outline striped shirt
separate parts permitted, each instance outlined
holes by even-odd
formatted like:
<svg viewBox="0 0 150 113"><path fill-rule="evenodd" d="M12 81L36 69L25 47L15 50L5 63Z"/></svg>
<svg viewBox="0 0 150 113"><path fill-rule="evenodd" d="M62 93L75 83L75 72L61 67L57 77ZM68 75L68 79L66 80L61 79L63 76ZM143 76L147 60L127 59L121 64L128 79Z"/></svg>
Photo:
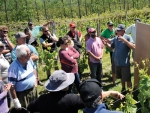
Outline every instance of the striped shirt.
<svg viewBox="0 0 150 113"><path fill-rule="evenodd" d="M26 70L18 60L17 58L10 66L8 70L8 81L13 83L16 91L19 92L29 89L33 87L36 81L36 78L34 74L34 64L32 60L31 59L27 62L26 66Z"/></svg>

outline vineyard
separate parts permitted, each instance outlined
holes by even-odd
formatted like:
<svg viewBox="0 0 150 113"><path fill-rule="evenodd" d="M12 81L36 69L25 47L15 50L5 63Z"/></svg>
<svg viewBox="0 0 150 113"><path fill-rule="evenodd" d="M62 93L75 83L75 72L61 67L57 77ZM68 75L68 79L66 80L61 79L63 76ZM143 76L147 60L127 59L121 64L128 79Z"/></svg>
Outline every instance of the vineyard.
<svg viewBox="0 0 150 113"><path fill-rule="evenodd" d="M69 29L68 25L72 21L76 23L78 30L82 32L83 36L85 35L86 31L86 27L89 26L96 28L98 35L106 28L106 23L111 20L116 27L118 23L122 23L126 25L126 27L134 23L134 18L141 18L142 23L150 23L150 0L31 0L0 0L0 24L9 26L9 36L11 40L14 44L16 43L13 34L19 31L23 31L26 26L27 28L27 21L32 20L36 25L40 25L44 23L49 20L54 20L54 25L52 26L49 25L50 30L58 36L56 37L64 36ZM139 101L135 101L132 94L138 91L129 88L129 92L126 96L126 101L114 100L112 98L108 98L104 101L109 105L108 107L113 110L119 110L124 111L124 113L150 113L150 104L149 100L150 96L149 92L150 82L150 78L147 72L149 68L149 60L143 60L142 62L144 68L139 68L138 66L141 79L139 86L139 93L138 97L137 97ZM56 67L60 68L60 63L56 64L54 60L58 53L57 52L51 53L42 50L41 44L37 49L40 55L39 64L39 74L45 83L46 78L45 74L45 70L49 69L52 71L54 71ZM85 50L85 45L82 49L82 54L79 63L81 70L81 75L88 75L89 71L87 63L87 56ZM108 54L105 54L103 61L103 74L108 76L110 79L111 73L109 67L110 67L109 58ZM117 88L109 87L103 90L116 90L120 91L121 87L120 82ZM45 93L42 86L38 86L40 94ZM83 76L82 80L83 80L90 76ZM133 66L132 67L132 75L134 75ZM83 45L84 45L84 40L82 40ZM83 111L78 111L81 113ZM133 81L133 76L132 79Z"/></svg>

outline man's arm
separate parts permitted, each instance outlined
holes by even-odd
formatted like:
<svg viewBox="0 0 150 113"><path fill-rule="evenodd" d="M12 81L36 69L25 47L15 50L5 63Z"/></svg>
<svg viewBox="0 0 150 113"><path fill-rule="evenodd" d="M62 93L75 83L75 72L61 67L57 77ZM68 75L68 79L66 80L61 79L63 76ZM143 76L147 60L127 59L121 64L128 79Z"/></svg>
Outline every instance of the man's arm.
<svg viewBox="0 0 150 113"><path fill-rule="evenodd" d="M10 52L10 50L3 50L2 53L5 54Z"/></svg>
<svg viewBox="0 0 150 113"><path fill-rule="evenodd" d="M8 44L10 51L14 48L14 45L13 44L9 39L7 35L5 38Z"/></svg>
<svg viewBox="0 0 150 113"><path fill-rule="evenodd" d="M99 60L103 57L99 56L100 57L95 56L92 52L88 51L86 52L92 57L97 60Z"/></svg>
<svg viewBox="0 0 150 113"><path fill-rule="evenodd" d="M21 106L20 102L17 97L16 91L13 85L10 89L10 92L13 99L14 107L17 108L21 108Z"/></svg>
<svg viewBox="0 0 150 113"><path fill-rule="evenodd" d="M53 22L51 21L48 22L44 24L43 25L43 26L47 26L51 23Z"/></svg>
<svg viewBox="0 0 150 113"><path fill-rule="evenodd" d="M131 42L130 42L121 36L118 36L118 40L122 41L131 49L135 49L135 44Z"/></svg>
<svg viewBox="0 0 150 113"><path fill-rule="evenodd" d="M120 93L117 91L104 91L106 92L102 92L102 97L103 99L109 96L112 96L113 98L120 99L122 100L125 96Z"/></svg>
<svg viewBox="0 0 150 113"><path fill-rule="evenodd" d="M33 61L36 61L40 58L38 56L33 53L32 53L30 57Z"/></svg>

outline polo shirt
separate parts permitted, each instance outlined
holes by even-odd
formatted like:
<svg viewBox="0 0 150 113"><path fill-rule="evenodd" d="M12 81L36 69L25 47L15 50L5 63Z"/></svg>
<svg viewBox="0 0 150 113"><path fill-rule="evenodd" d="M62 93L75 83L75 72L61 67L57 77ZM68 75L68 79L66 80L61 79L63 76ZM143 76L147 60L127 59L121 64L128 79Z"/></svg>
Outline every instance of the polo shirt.
<svg viewBox="0 0 150 113"><path fill-rule="evenodd" d="M33 101L29 104L27 108L28 110L28 111L32 112L49 113L78 113L79 108L80 109L83 109L84 107L84 106L79 96L75 94L66 94L66 92L64 91L59 91L57 92L49 92L51 93L41 95L39 98Z"/></svg>
<svg viewBox="0 0 150 113"><path fill-rule="evenodd" d="M126 29L125 33L127 34L131 34L131 36L134 42L136 43L136 25L134 24L132 25Z"/></svg>
<svg viewBox="0 0 150 113"><path fill-rule="evenodd" d="M111 36L115 34L114 30L112 31L111 32L108 28L104 30L101 34L101 36L107 38L107 39L111 38ZM111 52L111 50L106 47L106 51Z"/></svg>
<svg viewBox="0 0 150 113"><path fill-rule="evenodd" d="M106 105L104 103L99 105L95 108L86 108L84 109L84 113L122 113L124 112L116 111L111 111L107 109L106 110Z"/></svg>
<svg viewBox="0 0 150 113"><path fill-rule="evenodd" d="M96 37L96 40L90 37L87 41L86 44L86 51L89 52L93 53L94 55L98 57L102 55L102 50L104 46L100 38L98 37ZM90 56L90 62L95 63L99 63L99 61Z"/></svg>
<svg viewBox="0 0 150 113"><path fill-rule="evenodd" d="M14 86L16 91L19 92L32 88L33 88L34 85L36 81L36 78L34 74L34 64L31 58L30 60L29 60L26 65L26 70L18 60L17 58L10 66L8 70L8 80L10 83L11 81Z"/></svg>
<svg viewBox="0 0 150 113"><path fill-rule="evenodd" d="M40 32L42 28L42 26L34 26L32 30L30 30L30 31L32 35L33 36L37 38L37 37Z"/></svg>
<svg viewBox="0 0 150 113"><path fill-rule="evenodd" d="M34 49L36 48L31 45L27 44L26 44L30 50L31 54L33 53L38 56L38 53L36 49ZM16 49L17 45L11 52L11 57L13 61L17 59L16 53ZM37 63L39 62L34 62L34 65L37 66Z"/></svg>
<svg viewBox="0 0 150 113"><path fill-rule="evenodd" d="M131 49L123 42L118 40L118 36L116 36L116 37L112 39L111 46L111 47L116 49L115 50L114 56L115 62L117 66L129 66L130 64L130 53ZM134 43L134 42L131 36L126 34L124 34L123 37L124 38L129 41L129 42Z"/></svg>

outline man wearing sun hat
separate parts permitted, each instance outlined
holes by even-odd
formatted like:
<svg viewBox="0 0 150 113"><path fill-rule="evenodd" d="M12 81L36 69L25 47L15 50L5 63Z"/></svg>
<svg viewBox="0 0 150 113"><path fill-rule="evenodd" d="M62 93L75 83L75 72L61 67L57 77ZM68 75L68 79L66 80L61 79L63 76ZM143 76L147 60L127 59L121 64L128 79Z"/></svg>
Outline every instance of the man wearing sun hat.
<svg viewBox="0 0 150 113"><path fill-rule="evenodd" d="M123 113L119 111L112 111L108 110L106 105L103 103L102 103L104 98L110 96L111 96L117 99L119 98L120 99L124 98L124 95L123 95L116 91L109 91L103 92L102 90L102 86L100 82L95 79L89 79L85 80L82 84L81 82L80 89L80 95L81 99L84 104L85 108L83 111L85 112L83 113Z"/></svg>
<svg viewBox="0 0 150 113"><path fill-rule="evenodd" d="M70 31L65 35L69 35L67 36L71 37L72 41L73 39L74 45L74 47L80 54L81 50L80 50L82 46L81 42L82 38L82 35L80 31L76 30L76 27L75 22L74 24L73 22L69 24Z"/></svg>
<svg viewBox="0 0 150 113"><path fill-rule="evenodd" d="M103 50L104 46L100 38L96 36L96 30L94 28L90 28L88 31L90 35L90 38L87 40L86 45L86 50L89 55L90 59L90 67L91 75L90 73L91 78L94 78L101 82L102 65Z"/></svg>
<svg viewBox="0 0 150 113"><path fill-rule="evenodd" d="M49 113L78 113L78 109L82 109L84 106L79 96L75 94L67 94L67 89L68 91L69 85L70 85L74 82L75 78L73 73L66 73L65 71L61 70L56 70L56 71L52 73L52 74L49 78L45 84L45 88L51 93L41 95L38 99L30 103L27 109L31 112Z"/></svg>

